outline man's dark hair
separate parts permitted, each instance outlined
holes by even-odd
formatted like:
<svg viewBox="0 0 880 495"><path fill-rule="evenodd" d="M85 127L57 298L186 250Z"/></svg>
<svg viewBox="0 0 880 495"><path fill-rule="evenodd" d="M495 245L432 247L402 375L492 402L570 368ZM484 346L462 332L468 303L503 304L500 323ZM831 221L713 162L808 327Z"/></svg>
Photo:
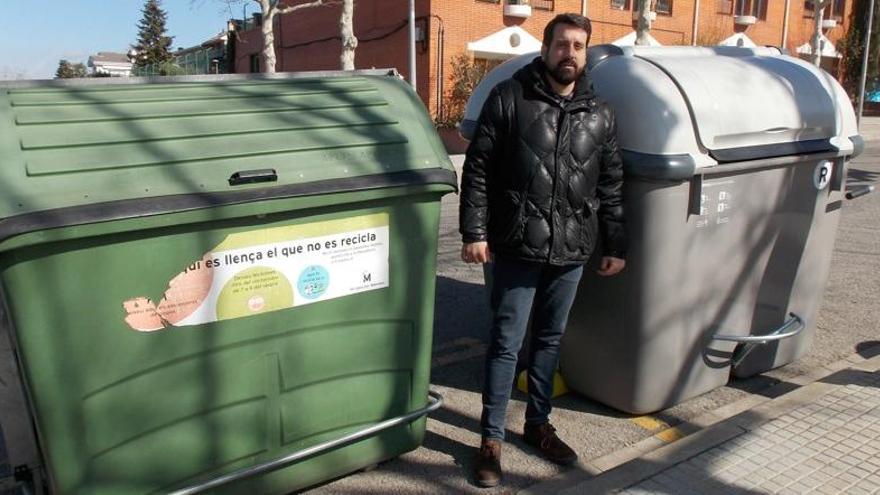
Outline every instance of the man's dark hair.
<svg viewBox="0 0 880 495"><path fill-rule="evenodd" d="M572 13L564 13L556 16L546 25L543 35L543 45L548 47L551 45L555 27L559 24L566 24L584 30L587 34L587 43L588 45L592 32L591 21L586 17Z"/></svg>

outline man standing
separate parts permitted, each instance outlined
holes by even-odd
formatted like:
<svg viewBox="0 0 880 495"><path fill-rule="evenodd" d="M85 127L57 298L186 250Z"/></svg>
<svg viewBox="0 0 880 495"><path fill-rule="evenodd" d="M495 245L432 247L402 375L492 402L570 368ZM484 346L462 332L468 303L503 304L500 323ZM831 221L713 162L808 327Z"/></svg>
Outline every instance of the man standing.
<svg viewBox="0 0 880 495"><path fill-rule="evenodd" d="M584 266L599 243L602 255L598 273L609 277L623 270L626 247L621 189L623 176L612 109L594 95L585 67L591 24L587 18L574 14L560 14L545 27L541 55L494 89L483 106L473 141L468 148L462 179L459 228L463 238L462 259L468 263L489 263L492 280L490 302L493 317L486 359L481 422L482 440L475 462L475 481L482 486L496 486L501 478L500 455L505 429L505 417L519 351L525 337L530 314L532 319L528 369L528 397L523 438L547 459L560 464L572 464L578 455L558 437L549 421L553 376L558 365L559 344Z"/></svg>

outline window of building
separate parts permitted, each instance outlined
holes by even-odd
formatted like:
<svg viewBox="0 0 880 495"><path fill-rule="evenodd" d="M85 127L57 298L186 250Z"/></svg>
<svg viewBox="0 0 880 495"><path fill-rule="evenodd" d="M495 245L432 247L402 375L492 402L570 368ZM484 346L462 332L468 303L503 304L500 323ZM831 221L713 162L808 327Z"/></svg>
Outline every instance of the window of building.
<svg viewBox="0 0 880 495"><path fill-rule="evenodd" d="M743 15L753 16L760 20L766 20L767 10L767 0L717 0L716 4L718 13L738 16Z"/></svg>
<svg viewBox="0 0 880 495"><path fill-rule="evenodd" d="M530 5L535 9L552 11L555 10L555 0L531 0Z"/></svg>
<svg viewBox="0 0 880 495"><path fill-rule="evenodd" d="M823 19L834 19L840 21L842 21L845 12L846 0L832 0L825 8L823 12ZM804 7L804 17L813 17L814 13L815 5L812 0L805 0Z"/></svg>
<svg viewBox="0 0 880 495"><path fill-rule="evenodd" d="M652 5L653 11L657 12L660 15L672 15L673 0L655 0ZM631 9L635 11L638 7L637 2L630 0L610 0L610 8L617 10L629 10Z"/></svg>
<svg viewBox="0 0 880 495"><path fill-rule="evenodd" d="M672 15L673 0L656 0L655 6L655 10L658 15Z"/></svg>
<svg viewBox="0 0 880 495"><path fill-rule="evenodd" d="M833 0L825 10L825 18L834 19L842 21L844 15L846 0Z"/></svg>
<svg viewBox="0 0 880 495"><path fill-rule="evenodd" d="M252 54L249 59L250 65L250 73L260 73L261 71L260 54Z"/></svg>

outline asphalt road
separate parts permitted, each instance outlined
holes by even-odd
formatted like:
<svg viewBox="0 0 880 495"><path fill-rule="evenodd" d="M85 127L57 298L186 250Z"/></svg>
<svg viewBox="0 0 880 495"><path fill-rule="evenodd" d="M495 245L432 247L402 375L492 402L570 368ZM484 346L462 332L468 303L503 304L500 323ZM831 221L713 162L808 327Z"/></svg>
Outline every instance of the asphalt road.
<svg viewBox="0 0 880 495"><path fill-rule="evenodd" d="M310 494L512 493L560 474L563 470L536 457L518 438L524 409L523 395L515 391L508 417L508 442L503 453L505 478L501 486L491 490L477 488L469 479L473 446L479 442L480 384L488 323L481 268L459 262L460 239L457 232L457 196L449 195L443 199L439 246L432 385L445 396L445 405L430 417L424 446L367 472L358 473L310 490ZM871 355L880 352L880 277L880 194L876 193L844 203L828 281L811 350L801 359L778 369L746 379L733 379L728 385L647 417L634 417L572 393L556 399L552 419L563 438L569 441L584 461L611 458L621 452L650 446L655 434L663 430L671 434L662 441L672 441L694 420L725 407L748 402L749 396L778 394L787 387L778 385L857 353ZM880 122L862 131L869 140L866 152L850 164L848 187L880 182ZM452 158L460 166L461 156Z"/></svg>

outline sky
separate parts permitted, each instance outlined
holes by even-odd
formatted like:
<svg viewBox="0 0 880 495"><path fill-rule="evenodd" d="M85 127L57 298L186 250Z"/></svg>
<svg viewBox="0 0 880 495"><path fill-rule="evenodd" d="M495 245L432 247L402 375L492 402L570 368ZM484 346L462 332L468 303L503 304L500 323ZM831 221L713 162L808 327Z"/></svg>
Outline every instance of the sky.
<svg viewBox="0 0 880 495"><path fill-rule="evenodd" d="M0 17L3 27L0 31L0 79L52 79L61 59L86 63L89 56L101 51L125 53L136 40L138 23L145 0L41 0L37 2L15 2L11 0L0 0L0 6L4 7ZM161 5L167 14L167 34L174 37L172 49L190 47L208 39L225 29L227 18L242 18L242 3L233 4L232 13L225 0L162 0ZM254 2L246 2L247 16L259 7Z"/></svg>

